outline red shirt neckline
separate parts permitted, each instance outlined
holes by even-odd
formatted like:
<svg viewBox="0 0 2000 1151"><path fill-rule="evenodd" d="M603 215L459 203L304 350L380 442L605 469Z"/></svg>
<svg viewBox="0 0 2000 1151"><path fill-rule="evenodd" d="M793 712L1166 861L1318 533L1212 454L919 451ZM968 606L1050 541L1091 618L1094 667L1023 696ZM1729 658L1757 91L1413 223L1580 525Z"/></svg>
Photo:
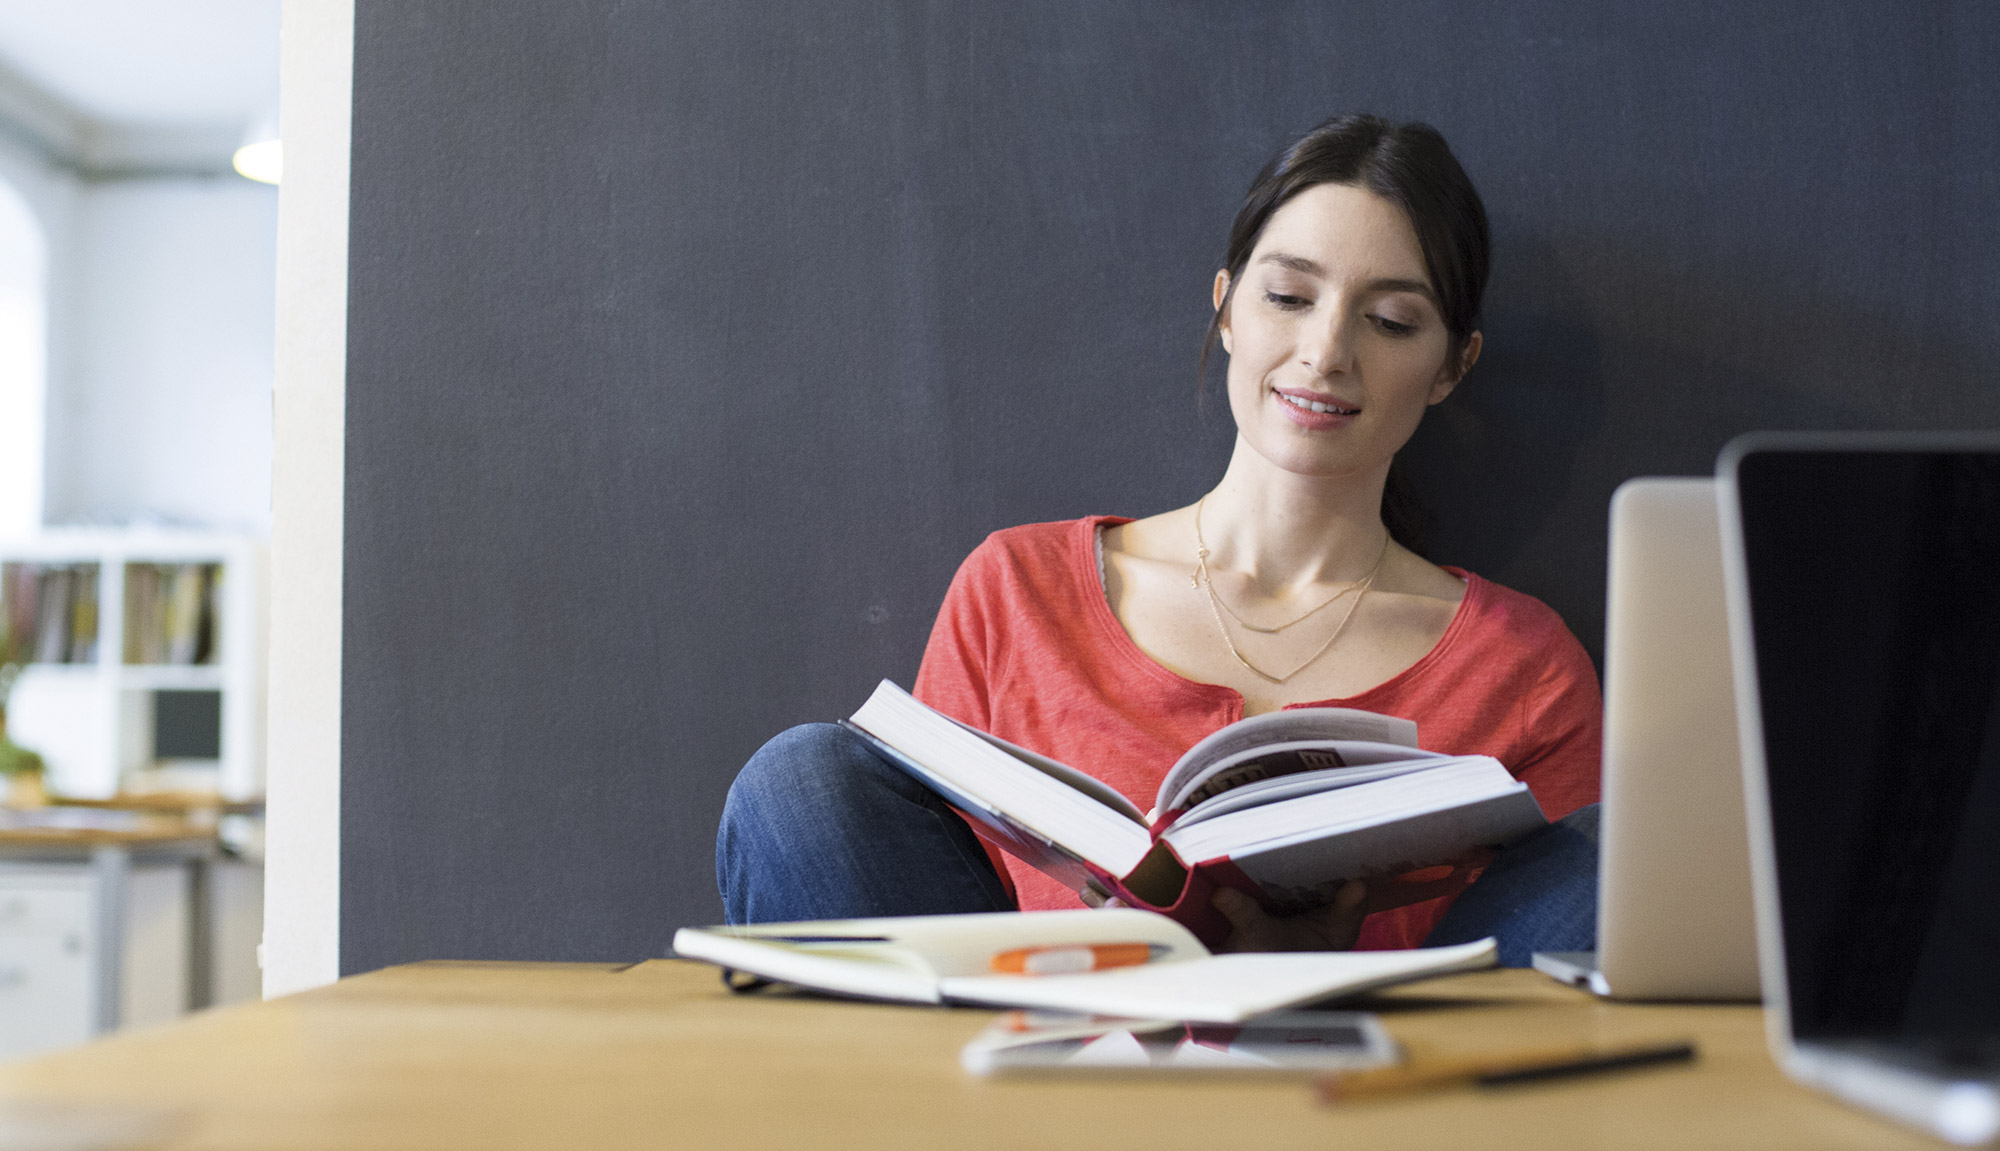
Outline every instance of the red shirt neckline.
<svg viewBox="0 0 2000 1151"><path fill-rule="evenodd" d="M1133 522L1132 516L1088 516L1080 519L1071 543L1081 552L1075 568L1092 625L1101 633L1111 649L1150 678L1177 692L1213 698L1234 720L1244 717L1244 699L1240 692L1228 686L1191 680L1165 667L1141 650L1112 611L1098 561L1098 533L1102 528ZM1287 704L1282 710L1317 707L1363 707L1371 697L1396 691L1443 659L1475 613L1473 601L1483 594L1484 579L1461 568L1443 565L1442 569L1465 581L1467 588L1442 636L1424 655L1386 680L1352 696Z"/></svg>

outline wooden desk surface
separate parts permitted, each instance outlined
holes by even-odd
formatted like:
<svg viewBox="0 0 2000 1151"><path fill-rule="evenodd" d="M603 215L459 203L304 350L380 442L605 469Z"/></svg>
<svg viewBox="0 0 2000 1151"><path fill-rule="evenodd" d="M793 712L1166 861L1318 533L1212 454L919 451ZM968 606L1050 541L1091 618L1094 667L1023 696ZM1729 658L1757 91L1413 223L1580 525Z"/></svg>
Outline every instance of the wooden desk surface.
<svg viewBox="0 0 2000 1151"><path fill-rule="evenodd" d="M121 793L107 799L80 798L67 796L53 797L49 801L52 806L136 811L186 815L198 813L221 814L262 814L266 803L260 798L241 800L225 799L216 794L187 792L160 792L156 793Z"/></svg>
<svg viewBox="0 0 2000 1151"><path fill-rule="evenodd" d="M30 826L0 826L0 852L15 849L89 850L99 847L119 846L137 848L199 845L213 845L216 841L216 831L179 817L146 816L128 827L109 828Z"/></svg>
<svg viewBox="0 0 2000 1151"><path fill-rule="evenodd" d="M1335 1108L1318 1104L1304 1081L1164 1078L978 1080L958 1070L958 1048L990 1019L990 1012L864 1005L791 996L730 998L710 967L663 959L624 969L608 965L429 963L388 969L283 1000L226 1008L0 1069L0 1128L9 1115L158 1116L150 1145L178 1148L657 1148L661 1147L1086 1148L1474 1148L1888 1148L1938 1145L1788 1084L1767 1059L1755 1007L1610 1005L1518 969L1452 977L1386 993L1370 1003L1411 1049L1459 1052L1560 1040L1632 1041L1692 1036L1702 1045L1699 1064L1500 1091L1470 1090Z"/></svg>

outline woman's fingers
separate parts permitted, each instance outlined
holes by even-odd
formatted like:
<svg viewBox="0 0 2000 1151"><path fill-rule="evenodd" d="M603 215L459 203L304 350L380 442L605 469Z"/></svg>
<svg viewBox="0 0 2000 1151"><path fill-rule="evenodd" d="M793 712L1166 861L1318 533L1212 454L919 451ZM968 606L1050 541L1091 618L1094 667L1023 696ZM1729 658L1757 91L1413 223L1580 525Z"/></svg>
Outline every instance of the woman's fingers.
<svg viewBox="0 0 2000 1151"><path fill-rule="evenodd" d="M1239 932L1257 926L1268 918L1261 907L1247 895L1232 888L1223 887L1216 889L1211 902Z"/></svg>
<svg viewBox="0 0 2000 1151"><path fill-rule="evenodd" d="M1220 949L1230 951L1258 951L1289 950L1279 926L1280 921L1269 915L1254 899L1235 889L1225 887L1216 889L1210 902L1230 922L1232 930Z"/></svg>
<svg viewBox="0 0 2000 1151"><path fill-rule="evenodd" d="M1358 879L1351 879L1344 884L1336 894L1332 906L1343 914L1350 914L1360 908L1367 900L1369 893L1369 886L1365 881Z"/></svg>
<svg viewBox="0 0 2000 1151"><path fill-rule="evenodd" d="M1211 903L1231 923L1232 931L1222 949L1242 951L1344 950L1353 947L1365 915L1369 889L1367 882L1356 879L1343 884L1329 905L1296 915L1279 917L1270 915L1252 898L1232 888L1218 888Z"/></svg>
<svg viewBox="0 0 2000 1151"><path fill-rule="evenodd" d="M1367 913L1366 905L1369 898L1369 885L1364 881L1355 879L1347 881L1336 894L1333 902L1321 911L1316 926L1326 949L1339 950L1351 949L1358 938L1361 925Z"/></svg>
<svg viewBox="0 0 2000 1151"><path fill-rule="evenodd" d="M1092 908L1125 908L1131 906L1127 902L1110 894L1094 882L1086 885L1079 893L1080 900Z"/></svg>

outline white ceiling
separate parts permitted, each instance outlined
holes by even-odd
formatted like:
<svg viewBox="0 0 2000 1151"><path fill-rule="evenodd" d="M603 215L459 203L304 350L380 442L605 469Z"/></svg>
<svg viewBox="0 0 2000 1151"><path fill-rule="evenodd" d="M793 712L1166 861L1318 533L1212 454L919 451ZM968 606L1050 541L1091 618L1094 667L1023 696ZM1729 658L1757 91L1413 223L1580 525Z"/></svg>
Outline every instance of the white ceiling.
<svg viewBox="0 0 2000 1151"><path fill-rule="evenodd" d="M159 158L172 153L212 153L277 102L280 0L0 0L0 83L12 98L0 101L0 114L40 139L61 158L89 166L92 152L112 152Z"/></svg>

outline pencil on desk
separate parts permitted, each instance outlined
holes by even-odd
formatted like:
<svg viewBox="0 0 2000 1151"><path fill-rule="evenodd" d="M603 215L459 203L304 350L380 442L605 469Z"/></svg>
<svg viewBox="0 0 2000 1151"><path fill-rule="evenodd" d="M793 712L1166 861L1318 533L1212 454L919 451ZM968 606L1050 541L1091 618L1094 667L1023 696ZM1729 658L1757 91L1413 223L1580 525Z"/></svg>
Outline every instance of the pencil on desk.
<svg viewBox="0 0 2000 1151"><path fill-rule="evenodd" d="M1319 1082L1321 1099L1331 1102L1393 1095L1468 1084L1499 1086L1575 1076L1694 1059L1696 1047L1690 1042L1681 1041L1616 1048L1574 1046L1422 1060L1408 1065L1332 1076Z"/></svg>

